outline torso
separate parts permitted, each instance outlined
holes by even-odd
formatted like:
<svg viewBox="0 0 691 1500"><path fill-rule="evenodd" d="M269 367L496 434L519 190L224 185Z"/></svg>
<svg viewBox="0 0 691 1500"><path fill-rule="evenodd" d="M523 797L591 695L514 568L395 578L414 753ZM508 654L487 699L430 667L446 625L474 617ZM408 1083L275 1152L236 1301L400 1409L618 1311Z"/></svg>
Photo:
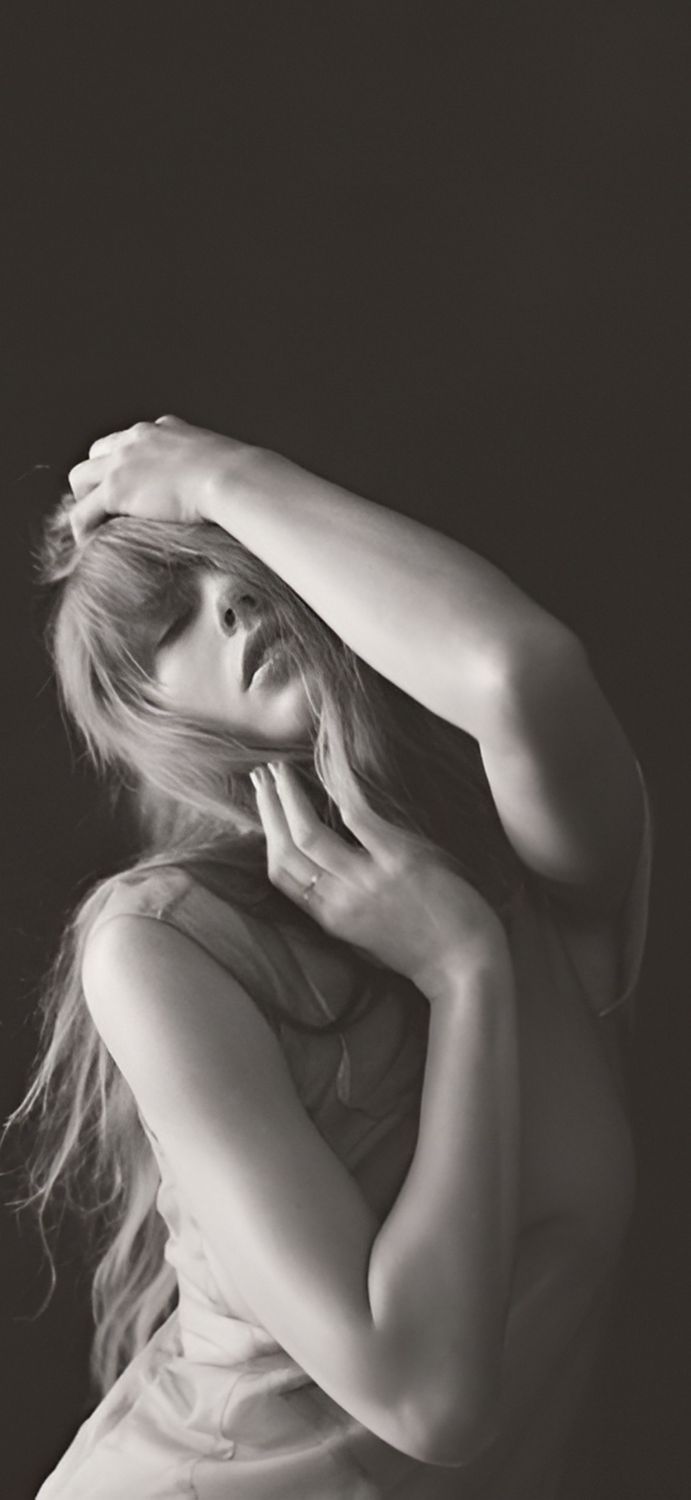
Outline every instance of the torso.
<svg viewBox="0 0 691 1500"><path fill-rule="evenodd" d="M511 942L516 977L521 1083L522 1150L521 1173L521 1225L526 1229L573 1204L580 1214L587 1211L589 1193L593 1212L599 1209L601 1194L617 1193L630 1174L631 1153L628 1129L602 1035L602 1024L592 1012L577 975L555 933L546 933L530 896L518 907L512 929ZM327 950L291 933L289 942L310 982L322 991L336 1015L349 992L351 980L344 952ZM603 986L616 984L617 957L615 924L574 917L569 934L575 954L602 977ZM390 1192L379 1182L380 1206L384 1217L396 1195L400 1179L392 1168ZM409 1159L415 1143L414 1123L409 1131L400 1133L400 1161Z"/></svg>
<svg viewBox="0 0 691 1500"><path fill-rule="evenodd" d="M539 923L531 902L516 917L512 942L517 982L523 1140L522 1181L524 1222L529 1224L573 1203L577 1213L599 1213L603 1200L622 1193L621 1215L628 1217L631 1153L629 1131L601 1033L602 1024L590 1009L588 1000L554 930ZM591 948L599 947L602 974L608 969L614 975L616 964L614 923L609 930L598 921L585 936Z"/></svg>
<svg viewBox="0 0 691 1500"><path fill-rule="evenodd" d="M508 1500L554 1500L561 1452L594 1358L603 1312L603 1285L578 1276L585 1314L567 1339L554 1335L564 1301L563 1288L544 1303L542 1280L522 1299L521 1272L540 1237L538 1225L563 1212L598 1229L602 1204L618 1200L629 1159L628 1133L593 1015L571 964L530 903L523 906L514 920L512 939L517 980L522 1108L521 1225L507 1336L507 1363L515 1368L506 1385L519 1390L518 1407L483 1460L462 1470L429 1469L385 1446L304 1377L242 1302L228 1301L214 1275L214 1258L179 1195L163 1158L160 1209L168 1217L170 1262L183 1272L180 1305L132 1364L80 1432L49 1483L51 1495L111 1496L133 1486L144 1497L160 1493L160 1469L186 1489L191 1465L199 1493L294 1493L316 1496L383 1493L395 1500ZM383 1222L400 1190L414 1153L417 1135L416 1098L424 1062L425 1002L417 996L423 1039L405 1023L416 995L398 995L394 994L351 1035L352 1092L342 1104L338 1092L339 1040L297 1042L309 1062L304 1076L319 1086L304 1097L325 1103L316 1120ZM265 932L176 869L117 885L109 915L124 909L170 921L220 958L261 1001L275 953L279 986L288 985L290 960ZM347 948L314 941L308 930L290 942L306 974L337 1015L351 992L353 971ZM615 972L618 954L612 931L588 972ZM292 1483L280 1464L286 1464L285 1430L293 1409L297 1437ZM539 1368L540 1386L526 1391L529 1367ZM520 1319L530 1331L530 1342L512 1336ZM554 1250L542 1256L548 1290ZM305 1422L301 1406L319 1429L319 1444ZM264 1383L256 1353L264 1349ZM215 1340L219 1352L214 1363L208 1359ZM595 986L607 1001L600 977ZM256 1446L258 1429L266 1451Z"/></svg>
<svg viewBox="0 0 691 1500"><path fill-rule="evenodd" d="M618 967L616 924L575 922L566 936L575 964L537 903L528 896L517 908L510 933L517 988L521 1101L521 1154L519 1228L522 1262L527 1264L544 1224L560 1218L577 1232L610 1238L612 1272L631 1208L632 1156L628 1125L596 1015L578 973L594 974L603 1005L613 997ZM462 1500L495 1500L509 1492L513 1500L553 1500L565 1446L595 1362L608 1305L611 1277L582 1271L577 1331L561 1338L558 1319L573 1316L563 1293L548 1292L552 1270L549 1251L525 1301L529 1304L538 1285L533 1309L521 1307L520 1277L514 1289L512 1317L534 1324L535 1340L530 1356L519 1339L520 1359L540 1370L537 1395L529 1388L534 1373L527 1367L514 1374L501 1439L479 1462L449 1476L450 1492ZM384 1181L378 1166L371 1182L358 1171L358 1183L384 1220L397 1196L415 1149L418 1122L409 1119L399 1133ZM341 959L311 948L307 939L296 950L310 979L339 1006L347 989ZM410 1497L419 1493L411 1481Z"/></svg>

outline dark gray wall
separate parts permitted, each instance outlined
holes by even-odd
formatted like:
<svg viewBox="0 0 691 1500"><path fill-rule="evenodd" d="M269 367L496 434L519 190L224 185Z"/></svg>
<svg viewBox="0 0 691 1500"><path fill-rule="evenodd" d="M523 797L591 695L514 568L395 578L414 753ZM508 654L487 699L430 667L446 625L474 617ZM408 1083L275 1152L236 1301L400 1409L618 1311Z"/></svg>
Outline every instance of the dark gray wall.
<svg viewBox="0 0 691 1500"><path fill-rule="evenodd" d="M681 1494L683 1217L682 1135L684 971L671 917L688 865L675 839L687 760L682 755L676 514L681 511L681 314L687 274L682 275L683 8L617 3L575 6L323 0L246 4L9 6L1 24L10 111L4 139L3 352L9 375L3 455L3 889L2 1114L18 1101L34 1043L29 1014L68 901L119 853L89 775L64 738L40 642L40 612L29 581L32 537L65 472L98 434L167 411L276 448L336 480L433 523L484 551L579 632L647 770L659 821L657 878L636 1065L642 1196L590 1438L589 1499ZM20 1231L8 1211L3 1228L3 1496L29 1500L85 1409L86 1286L73 1230L61 1240L58 1289L47 1313L30 1322L47 1283L29 1221Z"/></svg>

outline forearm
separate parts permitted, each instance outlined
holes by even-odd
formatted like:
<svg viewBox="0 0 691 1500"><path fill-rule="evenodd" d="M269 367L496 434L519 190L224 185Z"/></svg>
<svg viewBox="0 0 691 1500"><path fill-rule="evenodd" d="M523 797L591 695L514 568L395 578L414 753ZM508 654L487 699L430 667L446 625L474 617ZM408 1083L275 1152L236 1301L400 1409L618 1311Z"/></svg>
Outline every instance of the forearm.
<svg viewBox="0 0 691 1500"><path fill-rule="evenodd" d="M417 1148L403 1187L373 1245L367 1276L373 1323L402 1370L415 1370L410 1421L420 1420L422 1401L426 1431L437 1432L440 1449L453 1462L458 1449L474 1442L497 1406L515 1244L518 1159L519 1111L512 971L508 951L499 950L481 970L459 976L432 1006Z"/></svg>
<svg viewBox="0 0 691 1500"><path fill-rule="evenodd" d="M496 686L511 669L512 659L561 627L499 570L466 547L428 527L314 475L274 453L254 449L239 467L231 454L227 468L217 468L205 507L208 518L228 530L275 571L370 665L417 700L480 739L484 736Z"/></svg>

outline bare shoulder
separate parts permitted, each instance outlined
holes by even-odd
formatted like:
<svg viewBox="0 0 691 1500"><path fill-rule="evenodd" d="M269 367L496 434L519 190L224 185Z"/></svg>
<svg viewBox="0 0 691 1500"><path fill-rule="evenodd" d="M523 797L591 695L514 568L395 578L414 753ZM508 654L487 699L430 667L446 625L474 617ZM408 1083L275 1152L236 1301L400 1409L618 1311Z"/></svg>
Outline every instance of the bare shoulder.
<svg viewBox="0 0 691 1500"><path fill-rule="evenodd" d="M287 1081L287 1067L274 1033L253 998L234 976L205 949L176 927L143 914L118 912L94 927L87 937L82 965L82 983L86 1005L109 1050L137 1093L146 1058L156 1060L156 1074L176 1075L182 1067L208 1069L221 1062L227 1073L234 1059L242 1058L243 1067L252 1063ZM145 1084L151 1084L148 1069Z"/></svg>

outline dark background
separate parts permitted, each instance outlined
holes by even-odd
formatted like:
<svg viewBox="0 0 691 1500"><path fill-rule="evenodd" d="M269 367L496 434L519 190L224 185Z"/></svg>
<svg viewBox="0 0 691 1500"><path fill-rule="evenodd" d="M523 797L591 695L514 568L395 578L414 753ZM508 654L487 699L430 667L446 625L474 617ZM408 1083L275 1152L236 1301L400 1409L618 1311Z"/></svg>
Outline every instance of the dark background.
<svg viewBox="0 0 691 1500"><path fill-rule="evenodd" d="M69 902L118 856L92 777L64 736L42 647L30 552L38 523L67 469L101 433L168 412L277 449L332 479L437 526L481 549L579 633L646 769L657 818L657 870L634 1070L641 1192L610 1339L573 1475L580 1500L685 1495L682 1446L691 1386L683 1305L688 1274L688 1177L682 1159L686 1013L687 848L678 836L689 759L680 742L684 682L678 645L685 574L676 527L686 501L682 432L683 315L688 269L680 238L688 219L683 120L688 79L682 7L638 4L351 2L247 3L15 5L3 12L3 355L9 378L3 451L3 974L1 1115L18 1103L36 1039L30 1011ZM87 1283L78 1261L79 1232L64 1232L58 1250L59 1287L45 1314L34 1317L48 1283L35 1231L6 1212L2 1238L2 1500L30 1500L86 1410Z"/></svg>

